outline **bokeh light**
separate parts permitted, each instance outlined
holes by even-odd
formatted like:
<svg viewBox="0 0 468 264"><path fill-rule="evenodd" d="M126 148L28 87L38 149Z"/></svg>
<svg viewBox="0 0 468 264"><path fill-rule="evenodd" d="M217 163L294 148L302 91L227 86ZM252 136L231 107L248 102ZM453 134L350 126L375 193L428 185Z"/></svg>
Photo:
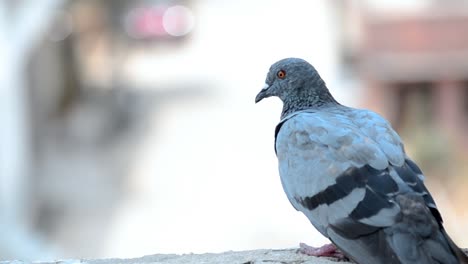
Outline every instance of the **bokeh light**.
<svg viewBox="0 0 468 264"><path fill-rule="evenodd" d="M177 6L172 6L165 10L163 17L163 25L166 32L172 36L180 37L186 35L191 32L195 25L195 21L194 16L191 10L184 6L176 5Z"/></svg>

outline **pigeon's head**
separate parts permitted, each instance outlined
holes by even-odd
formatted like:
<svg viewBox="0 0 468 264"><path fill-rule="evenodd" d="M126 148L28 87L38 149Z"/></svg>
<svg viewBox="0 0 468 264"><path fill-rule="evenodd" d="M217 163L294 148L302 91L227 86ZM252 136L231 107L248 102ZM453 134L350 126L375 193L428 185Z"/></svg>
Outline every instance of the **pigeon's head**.
<svg viewBox="0 0 468 264"><path fill-rule="evenodd" d="M330 94L324 82L314 67L305 60L297 58L286 58L274 63L270 68L263 88L258 94L255 99L256 103L267 97L276 96L280 98L286 106L286 104L290 104L294 107L304 108L311 107L331 101L335 102L333 98Z"/></svg>

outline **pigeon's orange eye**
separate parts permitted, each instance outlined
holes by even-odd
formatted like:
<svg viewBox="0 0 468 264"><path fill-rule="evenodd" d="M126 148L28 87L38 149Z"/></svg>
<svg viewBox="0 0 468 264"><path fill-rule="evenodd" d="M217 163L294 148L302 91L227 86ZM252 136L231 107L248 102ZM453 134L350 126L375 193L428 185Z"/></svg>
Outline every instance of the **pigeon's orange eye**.
<svg viewBox="0 0 468 264"><path fill-rule="evenodd" d="M286 72L283 70L279 70L277 73L277 77L281 79L284 79L286 76Z"/></svg>

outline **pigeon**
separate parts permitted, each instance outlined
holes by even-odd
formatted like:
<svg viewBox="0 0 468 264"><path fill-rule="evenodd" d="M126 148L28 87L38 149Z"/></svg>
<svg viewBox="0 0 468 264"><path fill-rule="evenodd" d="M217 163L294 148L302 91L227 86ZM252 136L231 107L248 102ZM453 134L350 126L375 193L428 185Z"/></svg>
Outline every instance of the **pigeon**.
<svg viewBox="0 0 468 264"><path fill-rule="evenodd" d="M284 190L293 207L304 214L315 228L334 244L317 249L302 244L303 252L313 255L332 255L341 253L359 264L400 263L445 263L468 263L468 258L452 240L444 229L442 217L431 195L423 182L424 176L421 170L405 153L404 146L399 136L392 128L389 122L376 113L369 110L351 108L337 102L314 67L305 60L297 58L285 58L270 66L265 85L254 99L256 103L267 97L275 96L280 98L283 103L281 119L275 130L275 151L278 159L281 182Z"/></svg>

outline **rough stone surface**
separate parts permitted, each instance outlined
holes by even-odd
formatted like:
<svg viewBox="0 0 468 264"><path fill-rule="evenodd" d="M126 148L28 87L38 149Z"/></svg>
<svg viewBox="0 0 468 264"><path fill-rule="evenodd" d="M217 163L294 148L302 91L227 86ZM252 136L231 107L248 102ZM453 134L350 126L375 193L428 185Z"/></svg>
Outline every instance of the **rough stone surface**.
<svg viewBox="0 0 468 264"><path fill-rule="evenodd" d="M298 253L296 249L288 249L274 250L269 249L263 250L240 251L240 252L233 251L221 253L191 254L175 255L177 254L162 254L150 255L139 258L127 259L109 259L87 260L60 260L53 262L33 262L36 264L119 264L176 264L212 264L216 263L249 264L330 264L344 264L352 262L340 262L336 259L322 257L320 258L308 256ZM29 263L20 261L0 261L0 264L18 264ZM466 248L464 253L468 253Z"/></svg>
<svg viewBox="0 0 468 264"><path fill-rule="evenodd" d="M320 258L308 256L298 253L296 249L286 249L282 250L263 250L241 251L240 252L232 251L221 253L191 254L176 255L174 254L162 254L150 255L139 258L129 259L110 259L88 260L63 260L52 262L34 262L37 264L110 264L118 263L127 264L157 264L161 263L168 264L189 264L193 263L202 264L222 263L249 264L258 264L262 263L269 264L337 264L337 260L332 258ZM27 262L17 261L2 261L0 264L22 264ZM338 262L341 264L350 262Z"/></svg>

